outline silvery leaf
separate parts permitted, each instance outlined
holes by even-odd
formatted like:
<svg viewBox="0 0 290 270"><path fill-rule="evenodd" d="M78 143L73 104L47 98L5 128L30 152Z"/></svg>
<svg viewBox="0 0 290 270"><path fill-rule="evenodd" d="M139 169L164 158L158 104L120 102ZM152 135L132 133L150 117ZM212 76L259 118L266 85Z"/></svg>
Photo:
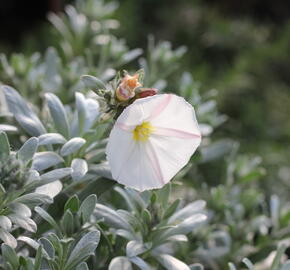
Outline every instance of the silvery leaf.
<svg viewBox="0 0 290 270"><path fill-rule="evenodd" d="M57 154L53 152L39 152L34 155L32 166L32 169L34 169L38 171L44 170L48 168L56 165L64 161L63 160L58 154Z"/></svg>
<svg viewBox="0 0 290 270"><path fill-rule="evenodd" d="M66 156L76 152L77 151L87 142L82 138L78 137L76 137L70 140L66 143L65 143L61 149L60 153L62 156Z"/></svg>
<svg viewBox="0 0 290 270"><path fill-rule="evenodd" d="M61 134L57 133L47 133L38 137L39 141L39 145L46 145L59 144L63 144L67 141Z"/></svg>

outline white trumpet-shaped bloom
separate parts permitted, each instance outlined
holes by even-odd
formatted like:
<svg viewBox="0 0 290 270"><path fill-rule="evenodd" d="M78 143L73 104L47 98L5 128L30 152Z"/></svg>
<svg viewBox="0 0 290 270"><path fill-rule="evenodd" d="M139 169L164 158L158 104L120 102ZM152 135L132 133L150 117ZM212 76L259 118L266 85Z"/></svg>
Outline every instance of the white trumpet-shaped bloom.
<svg viewBox="0 0 290 270"><path fill-rule="evenodd" d="M138 99L124 110L117 120L111 132L106 151L107 157L111 170L113 178L120 183L126 186L142 191L161 187L170 181L173 176L183 167L187 164L191 156L195 152L201 141L201 135L195 115L194 108L181 97L171 94L162 94L140 99Z"/></svg>

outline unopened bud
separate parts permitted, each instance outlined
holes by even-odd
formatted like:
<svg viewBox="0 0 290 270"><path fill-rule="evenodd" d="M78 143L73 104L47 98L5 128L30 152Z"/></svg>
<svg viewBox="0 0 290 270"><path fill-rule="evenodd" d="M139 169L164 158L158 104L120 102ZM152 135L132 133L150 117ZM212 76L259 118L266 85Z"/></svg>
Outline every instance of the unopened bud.
<svg viewBox="0 0 290 270"><path fill-rule="evenodd" d="M137 100L139 98L143 98L156 95L158 91L158 89L154 88L141 88L139 93L136 96Z"/></svg>
<svg viewBox="0 0 290 270"><path fill-rule="evenodd" d="M132 76L131 77L128 73L122 80L116 91L116 96L119 101L126 101L135 96L135 89L141 86L141 84L138 80L139 78L139 74L135 74Z"/></svg>

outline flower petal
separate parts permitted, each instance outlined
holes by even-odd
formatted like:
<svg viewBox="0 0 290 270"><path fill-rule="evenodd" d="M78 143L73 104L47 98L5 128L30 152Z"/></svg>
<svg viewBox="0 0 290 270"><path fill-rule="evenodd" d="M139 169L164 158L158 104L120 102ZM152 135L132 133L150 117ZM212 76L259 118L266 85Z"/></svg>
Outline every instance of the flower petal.
<svg viewBox="0 0 290 270"><path fill-rule="evenodd" d="M157 158L159 162L160 169L163 176L164 182L165 183L169 182L171 178L175 176L179 170L183 168L188 162L191 156L196 150L200 143L201 138L191 138L185 139L181 138L153 135L149 139L156 153Z"/></svg>
<svg viewBox="0 0 290 270"><path fill-rule="evenodd" d="M155 188L159 188L164 185L162 180L160 183L160 179L153 167L151 160L148 155L146 150L147 144L140 143L136 143L134 150L130 156L122 170L121 169L120 174L116 180L120 183L137 190L142 191Z"/></svg>
<svg viewBox="0 0 290 270"><path fill-rule="evenodd" d="M149 116L148 121L152 121L152 120L160 115L165 109L169 104L171 100L173 95L169 94L163 94L165 95L160 95L156 97L159 99L160 99L160 101L156 107L150 112L150 118Z"/></svg>
<svg viewBox="0 0 290 270"><path fill-rule="evenodd" d="M134 126L138 125L142 123L144 118L142 108L139 104L135 104L135 101L134 103L127 107L118 118L116 124L120 124L121 125L123 124L129 126Z"/></svg>
<svg viewBox="0 0 290 270"><path fill-rule="evenodd" d="M149 163L149 168L153 168L155 172L155 176L157 181L155 181L153 186L151 188L156 187L161 187L166 184L166 183L163 176L159 160L158 156L155 149L154 148L150 142L146 145L146 147L147 159ZM159 182L159 184L156 183Z"/></svg>
<svg viewBox="0 0 290 270"><path fill-rule="evenodd" d="M108 161L111 169L113 178L118 182L122 184L141 191L161 187L165 184L161 171L155 150L147 143L137 142L133 140L133 136L131 132L125 131L115 126L111 132L106 152Z"/></svg>
<svg viewBox="0 0 290 270"><path fill-rule="evenodd" d="M144 98L140 99L138 99L124 110L117 120L118 125L119 124L124 124L128 126L135 126L140 124L144 121L149 121L155 117L157 117L163 110L168 104L170 100L173 95L168 94L164 94L162 95L157 95Z"/></svg>
<svg viewBox="0 0 290 270"><path fill-rule="evenodd" d="M128 125L124 123L118 122L116 122L116 126L124 131L132 132L136 126L134 125Z"/></svg>
<svg viewBox="0 0 290 270"><path fill-rule="evenodd" d="M201 137L200 134L196 134L185 131L179 130L172 128L156 127L155 125L154 129L154 133L155 135L166 136L180 138L188 139L191 138L199 138Z"/></svg>
<svg viewBox="0 0 290 270"><path fill-rule="evenodd" d="M201 135L198 125L193 107L188 103L181 97L174 95L170 95L171 97L170 101L160 114L152 119L151 124L154 126L162 128L168 128L177 130L198 135Z"/></svg>
<svg viewBox="0 0 290 270"><path fill-rule="evenodd" d="M125 164L134 149L135 145L135 141L132 138L132 133L123 130L115 126L112 130L110 135L108 144L106 149L106 153L112 173L113 178L117 180L118 176L119 175L122 168Z"/></svg>

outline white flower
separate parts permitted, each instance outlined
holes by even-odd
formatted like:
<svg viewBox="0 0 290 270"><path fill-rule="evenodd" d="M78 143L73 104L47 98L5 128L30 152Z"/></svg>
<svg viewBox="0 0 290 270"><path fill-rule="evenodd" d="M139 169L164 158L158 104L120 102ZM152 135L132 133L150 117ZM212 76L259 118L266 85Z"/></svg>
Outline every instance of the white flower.
<svg viewBox="0 0 290 270"><path fill-rule="evenodd" d="M195 152L201 141L201 135L195 115L194 108L181 97L171 94L164 94L138 99L124 110L117 120L111 132L106 151L107 157L111 170L113 178L120 183L126 186L142 191L150 189L159 188L168 183L173 176L183 167L187 164L191 156Z"/></svg>

